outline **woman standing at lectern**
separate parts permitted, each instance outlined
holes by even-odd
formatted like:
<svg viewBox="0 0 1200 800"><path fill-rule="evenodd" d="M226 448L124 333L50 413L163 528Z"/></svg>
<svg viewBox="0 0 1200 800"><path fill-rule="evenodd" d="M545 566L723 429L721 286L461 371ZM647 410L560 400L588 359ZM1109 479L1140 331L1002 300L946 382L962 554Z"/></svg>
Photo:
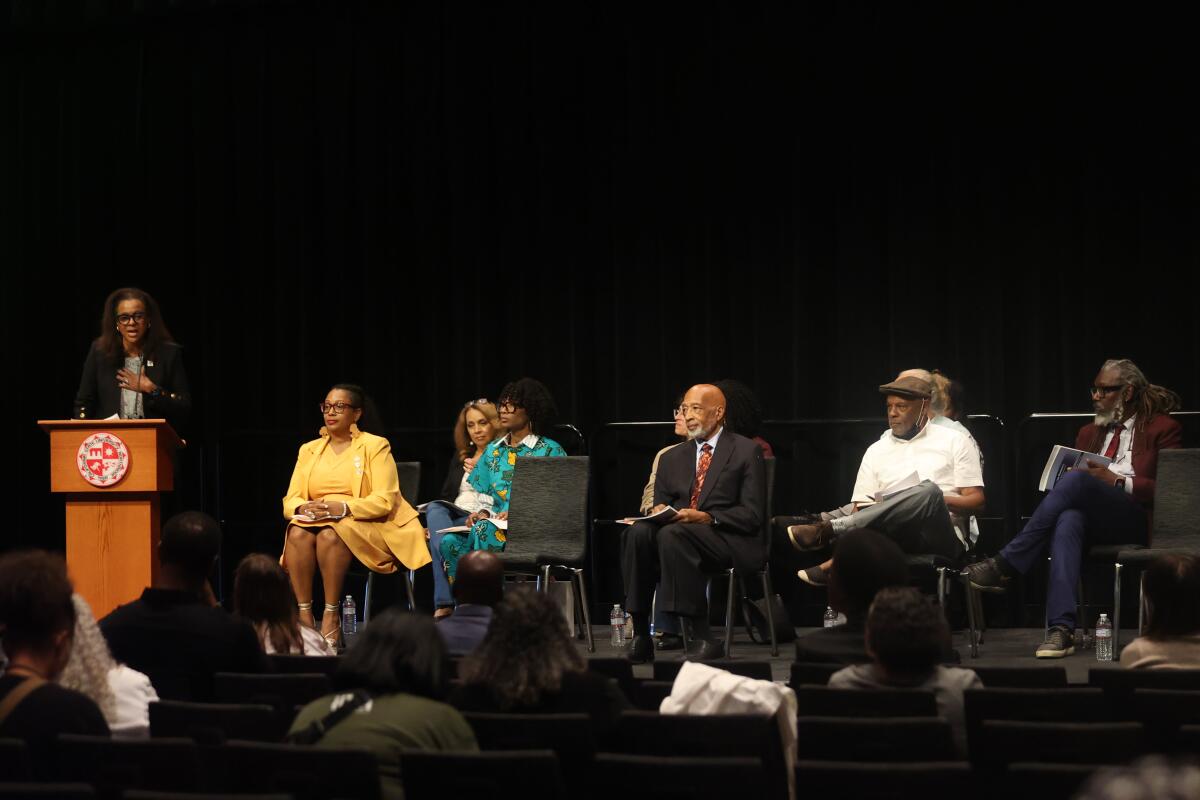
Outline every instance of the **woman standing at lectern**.
<svg viewBox="0 0 1200 800"><path fill-rule="evenodd" d="M77 419L103 419L117 416L123 419L165 418L177 431L186 420L190 407L190 393L180 346L174 342L155 301L148 293L136 288L121 288L110 294L104 304L99 335L89 349L74 404L73 417Z"/></svg>

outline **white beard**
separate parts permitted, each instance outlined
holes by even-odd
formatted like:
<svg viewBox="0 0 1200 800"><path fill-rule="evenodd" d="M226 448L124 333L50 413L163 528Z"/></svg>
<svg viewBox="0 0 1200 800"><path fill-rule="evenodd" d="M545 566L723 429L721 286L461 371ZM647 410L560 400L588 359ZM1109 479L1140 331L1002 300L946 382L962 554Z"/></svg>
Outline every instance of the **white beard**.
<svg viewBox="0 0 1200 800"><path fill-rule="evenodd" d="M1104 412L1096 412L1094 419L1094 424L1100 427L1106 427L1121 419L1124 415L1123 401L1120 401L1109 410Z"/></svg>
<svg viewBox="0 0 1200 800"><path fill-rule="evenodd" d="M689 429L687 433L688 439L693 441L698 440L704 440L708 438L708 433L701 427L697 427L695 430Z"/></svg>

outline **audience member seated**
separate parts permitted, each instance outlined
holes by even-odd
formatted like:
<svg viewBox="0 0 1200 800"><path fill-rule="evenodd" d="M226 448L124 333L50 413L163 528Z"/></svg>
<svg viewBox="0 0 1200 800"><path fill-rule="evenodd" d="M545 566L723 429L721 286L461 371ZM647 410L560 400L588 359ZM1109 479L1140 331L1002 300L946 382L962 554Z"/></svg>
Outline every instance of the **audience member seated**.
<svg viewBox="0 0 1200 800"><path fill-rule="evenodd" d="M452 614L454 606L454 600L446 574L441 551L442 529L464 525L471 513L491 508L492 498L489 494L479 492L469 482L470 474L485 452L487 445L501 435L498 413L494 404L481 398L466 403L458 415L454 429L455 451L447 477L438 499L427 504L424 510L428 535L428 545L433 561L435 619Z"/></svg>
<svg viewBox="0 0 1200 800"><path fill-rule="evenodd" d="M6 671L0 678L0 738L24 739L29 749L34 776L43 780L53 778L55 737L63 733L105 736L110 733L104 717L94 701L79 692L54 684L69 660L75 623L75 609L72 602L72 589L62 558L41 551L25 551L0 556L0 639L8 659Z"/></svg>
<svg viewBox="0 0 1200 800"><path fill-rule="evenodd" d="M459 712L443 702L449 679L449 656L431 618L390 608L370 621L332 679L336 692L311 702L298 713L289 733L289 739L323 748L355 748L369 751L377 757L384 797L403 798L400 754L404 751L478 751L475 734Z"/></svg>
<svg viewBox="0 0 1200 800"><path fill-rule="evenodd" d="M314 573L320 568L325 602L320 631L331 647L337 647L340 635L339 603L345 575L353 557L376 573L394 573L398 568L417 569L431 562L418 514L401 494L395 461L374 405L361 387L351 384L334 385L319 406L324 422L318 439L302 444L282 505L283 516L288 521L282 563L289 573L299 609L301 624L316 627L312 603Z"/></svg>
<svg viewBox="0 0 1200 800"><path fill-rule="evenodd" d="M872 660L866 651L864 641L867 613L878 591L887 587L902 587L908 585L909 575L904 554L893 541L875 531L861 529L844 533L836 543L829 573L828 594L830 606L847 617L844 624L817 630L798 638L795 644L796 660L800 662L829 662L843 664L863 663Z"/></svg>
<svg viewBox="0 0 1200 800"><path fill-rule="evenodd" d="M868 613L865 642L872 663L847 666L830 677L828 685L833 688L867 689L898 688L926 689L933 692L941 717L947 720L953 730L957 749L965 758L966 740L963 691L983 687L976 673L968 669L939 665L942 655L950 646L950 633L941 610L912 587L889 587L878 591Z"/></svg>
<svg viewBox="0 0 1200 800"><path fill-rule="evenodd" d="M119 738L144 738L149 736L149 704L159 699L148 676L114 661L89 605L80 595L76 594L72 598L76 616L73 644L69 660L58 680L60 685L80 692L94 701L100 709L113 735Z"/></svg>
<svg viewBox="0 0 1200 800"><path fill-rule="evenodd" d="M561 609L548 595L523 587L509 589L496 608L490 628L482 644L459 668L464 683L451 695L450 703L465 711L516 713L588 713L596 726L598 734L611 730L621 711L629 707L628 701L612 679L589 671L569 635Z"/></svg>
<svg viewBox="0 0 1200 800"><path fill-rule="evenodd" d="M928 380L908 375L878 387L885 396L889 429L864 453L852 495L854 512L845 517L789 526L787 532L792 544L800 551L825 548L840 534L854 527L869 527L894 539L906 553L933 553L955 561L963 554L970 539L969 517L985 507L985 498L978 450L967 438L941 425L930 425L927 411L933 388ZM818 587L827 583L828 561L799 572L799 578ZM901 486L915 472L919 484L890 493L893 487Z"/></svg>
<svg viewBox="0 0 1200 800"><path fill-rule="evenodd" d="M505 435L489 444L468 478L469 484L480 494L488 495L492 501L489 508L469 514L464 524L472 527L468 532L444 534L440 546L448 582L453 586L458 560L464 553L476 550L504 551L507 531L494 523L507 520L510 505L512 479L517 458L567 456L560 444L542 435L553 422L557 410L553 398L545 386L532 378L522 378L505 386L498 399L498 408L500 423Z"/></svg>
<svg viewBox="0 0 1200 800"><path fill-rule="evenodd" d="M234 575L234 612L253 626L265 653L322 656L337 655L316 629L300 624L295 596L287 574L275 559L263 554L249 554L239 563Z"/></svg>
<svg viewBox="0 0 1200 800"><path fill-rule="evenodd" d="M266 671L267 663L253 628L246 622L232 617L216 605L206 579L219 554L221 533L217 520L200 512L190 511L173 516L163 527L159 548L160 569L154 586L145 590L139 599L119 607L99 622L114 658L149 677L160 699L213 702L213 675L217 672L249 673Z"/></svg>
<svg viewBox="0 0 1200 800"><path fill-rule="evenodd" d="M464 554L459 560L457 578L453 590L457 606L452 616L442 619L436 627L452 657L464 656L474 651L486 636L493 614L493 607L503 598L503 564L493 552L479 550Z"/></svg>
<svg viewBox="0 0 1200 800"><path fill-rule="evenodd" d="M1155 559L1146 569L1143 579L1144 604L1147 618L1143 634L1125 647L1120 656L1121 665L1136 669L1200 669L1200 557L1189 554L1174 554Z"/></svg>

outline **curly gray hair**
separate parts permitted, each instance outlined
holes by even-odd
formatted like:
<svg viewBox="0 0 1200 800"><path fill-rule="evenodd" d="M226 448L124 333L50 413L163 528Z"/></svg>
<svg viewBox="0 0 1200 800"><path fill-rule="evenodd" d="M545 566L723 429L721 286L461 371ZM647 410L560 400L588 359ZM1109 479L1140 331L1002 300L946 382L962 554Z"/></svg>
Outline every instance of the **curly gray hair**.
<svg viewBox="0 0 1200 800"><path fill-rule="evenodd" d="M109 682L109 674L117 665L100 630L88 603L78 593L71 596L77 614L72 647L68 662L58 679L62 686L78 691L94 701L111 727L116 722L116 699Z"/></svg>

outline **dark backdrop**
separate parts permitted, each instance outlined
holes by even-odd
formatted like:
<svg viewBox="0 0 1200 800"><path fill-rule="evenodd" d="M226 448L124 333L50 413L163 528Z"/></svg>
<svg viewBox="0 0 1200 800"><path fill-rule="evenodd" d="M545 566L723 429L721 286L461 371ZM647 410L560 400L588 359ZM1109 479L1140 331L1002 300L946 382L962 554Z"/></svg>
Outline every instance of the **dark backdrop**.
<svg viewBox="0 0 1200 800"><path fill-rule="evenodd" d="M437 438L465 399L494 394L509 377L533 374L552 387L565 417L593 435L605 421L662 419L679 389L698 380L736 376L757 388L769 419L880 415L876 385L908 366L938 367L965 381L972 409L1014 420L1033 410L1086 410L1086 388L1104 357L1129 355L1194 408L1200 398L1200 327L1195 312L1200 243L1192 20L1129 11L1106 19L1065 9L1010 10L1000 4L929 13L885 5L743 3L706 14L673 4L219 2L61 3L11 2L0 48L0 229L17 361L8 397L17 433L18 497L38 522L9 526L4 543L61 544L61 504L46 495L45 439L32 420L66 416L104 295L117 285L139 285L157 296L185 353L197 400L188 437L200 453L265 434L298 444L320 425L314 406L329 383L350 379L371 387L391 428L414 432L412 457L445 459L449 445ZM287 466L234 487L241 501L275 514ZM216 503L211 485L197 502Z"/></svg>

